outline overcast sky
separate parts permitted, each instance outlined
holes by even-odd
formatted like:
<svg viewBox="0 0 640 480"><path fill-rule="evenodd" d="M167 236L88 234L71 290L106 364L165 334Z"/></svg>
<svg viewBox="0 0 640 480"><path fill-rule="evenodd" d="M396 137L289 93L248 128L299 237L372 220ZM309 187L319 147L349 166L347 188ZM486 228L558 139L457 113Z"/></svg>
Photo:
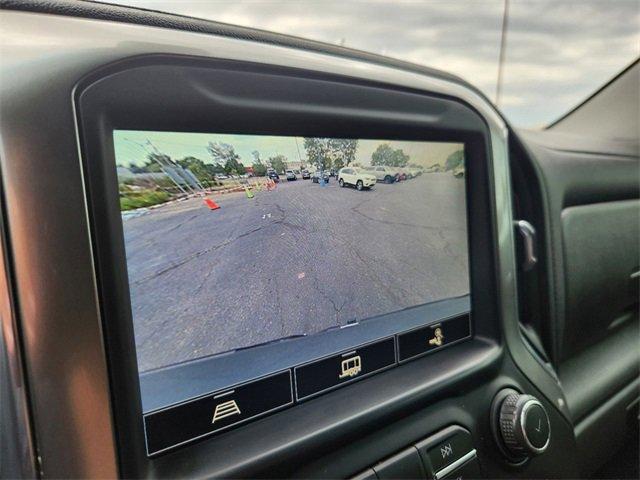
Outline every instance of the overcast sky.
<svg viewBox="0 0 640 480"><path fill-rule="evenodd" d="M194 0L113 0L112 2L159 10L294 35L385 55L448 71L464 78L481 89L493 100L496 90L501 26L504 0L444 0L400 1L396 0L348 1L317 0L307 1L260 0L247 1ZM511 0L502 103L500 107L514 125L524 127L541 127L554 120L578 103L640 55L640 4L639 0L523 1Z"/></svg>
<svg viewBox="0 0 640 480"><path fill-rule="evenodd" d="M193 156L211 164L211 157L206 148L209 142L219 142L231 144L245 166L249 166L254 162L253 151L258 151L262 160L282 154L290 161L306 161L307 157L303 138L260 135L245 135L201 133L133 131L117 130L113 132L117 165L127 167L132 164L142 166L148 161L148 153L152 151L153 147L175 159ZM437 163L442 164L451 153L463 149L463 144L437 142L374 140L359 140L356 155L356 162L366 166L370 164L372 154L380 144L386 143L395 149L401 149L410 156L410 162L427 167Z"/></svg>

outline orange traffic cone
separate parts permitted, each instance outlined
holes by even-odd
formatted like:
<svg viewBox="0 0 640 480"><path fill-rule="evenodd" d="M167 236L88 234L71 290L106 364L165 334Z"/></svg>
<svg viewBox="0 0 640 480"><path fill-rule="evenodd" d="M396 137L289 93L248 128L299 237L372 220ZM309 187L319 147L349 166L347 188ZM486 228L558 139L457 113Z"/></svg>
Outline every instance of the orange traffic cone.
<svg viewBox="0 0 640 480"><path fill-rule="evenodd" d="M205 197L204 202L209 209L211 210L215 210L220 208L220 206L212 200L210 198L206 198Z"/></svg>

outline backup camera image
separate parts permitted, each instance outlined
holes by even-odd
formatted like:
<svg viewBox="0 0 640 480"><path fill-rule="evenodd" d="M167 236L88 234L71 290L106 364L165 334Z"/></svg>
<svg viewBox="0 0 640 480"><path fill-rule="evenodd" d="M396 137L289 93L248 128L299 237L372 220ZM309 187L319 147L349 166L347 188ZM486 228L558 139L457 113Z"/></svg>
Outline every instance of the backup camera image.
<svg viewBox="0 0 640 480"><path fill-rule="evenodd" d="M131 302L139 369L143 372L184 361L281 340L310 335L433 302L469 294L464 145L453 143L367 139L312 138L276 136L115 130L114 139Z"/></svg>

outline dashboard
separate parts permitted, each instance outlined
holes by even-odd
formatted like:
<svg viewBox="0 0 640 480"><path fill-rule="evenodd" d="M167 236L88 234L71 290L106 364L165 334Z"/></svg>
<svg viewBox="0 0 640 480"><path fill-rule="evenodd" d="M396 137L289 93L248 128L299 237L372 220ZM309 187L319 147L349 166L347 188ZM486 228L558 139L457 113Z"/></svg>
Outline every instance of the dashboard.
<svg viewBox="0 0 640 480"><path fill-rule="evenodd" d="M24 447L15 452L14 476L274 478L571 478L594 475L618 450L635 441L638 398L637 293L639 188L637 143L601 144L577 151L570 135L514 131L479 91L449 74L340 48L201 21L105 5L48 6L45 2L30 2L1 12L3 45L14 39L2 68L2 155L4 305L2 354L13 368L1 378L13 387L9 414Z"/></svg>

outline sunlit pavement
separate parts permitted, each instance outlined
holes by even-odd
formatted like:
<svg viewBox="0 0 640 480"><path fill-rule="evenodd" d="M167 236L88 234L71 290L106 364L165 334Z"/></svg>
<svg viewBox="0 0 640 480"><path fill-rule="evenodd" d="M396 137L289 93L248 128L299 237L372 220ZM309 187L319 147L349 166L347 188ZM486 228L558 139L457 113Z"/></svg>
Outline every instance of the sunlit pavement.
<svg viewBox="0 0 640 480"><path fill-rule="evenodd" d="M256 192L253 200L240 193L212 197L222 208L211 211L197 198L148 212L124 222L137 350L141 371L295 334L308 333L451 296L468 293L467 256L464 195L464 182L448 173L426 174L409 181L391 185L379 184L368 192L339 187L333 178L325 188L308 180L281 183L275 191Z"/></svg>

